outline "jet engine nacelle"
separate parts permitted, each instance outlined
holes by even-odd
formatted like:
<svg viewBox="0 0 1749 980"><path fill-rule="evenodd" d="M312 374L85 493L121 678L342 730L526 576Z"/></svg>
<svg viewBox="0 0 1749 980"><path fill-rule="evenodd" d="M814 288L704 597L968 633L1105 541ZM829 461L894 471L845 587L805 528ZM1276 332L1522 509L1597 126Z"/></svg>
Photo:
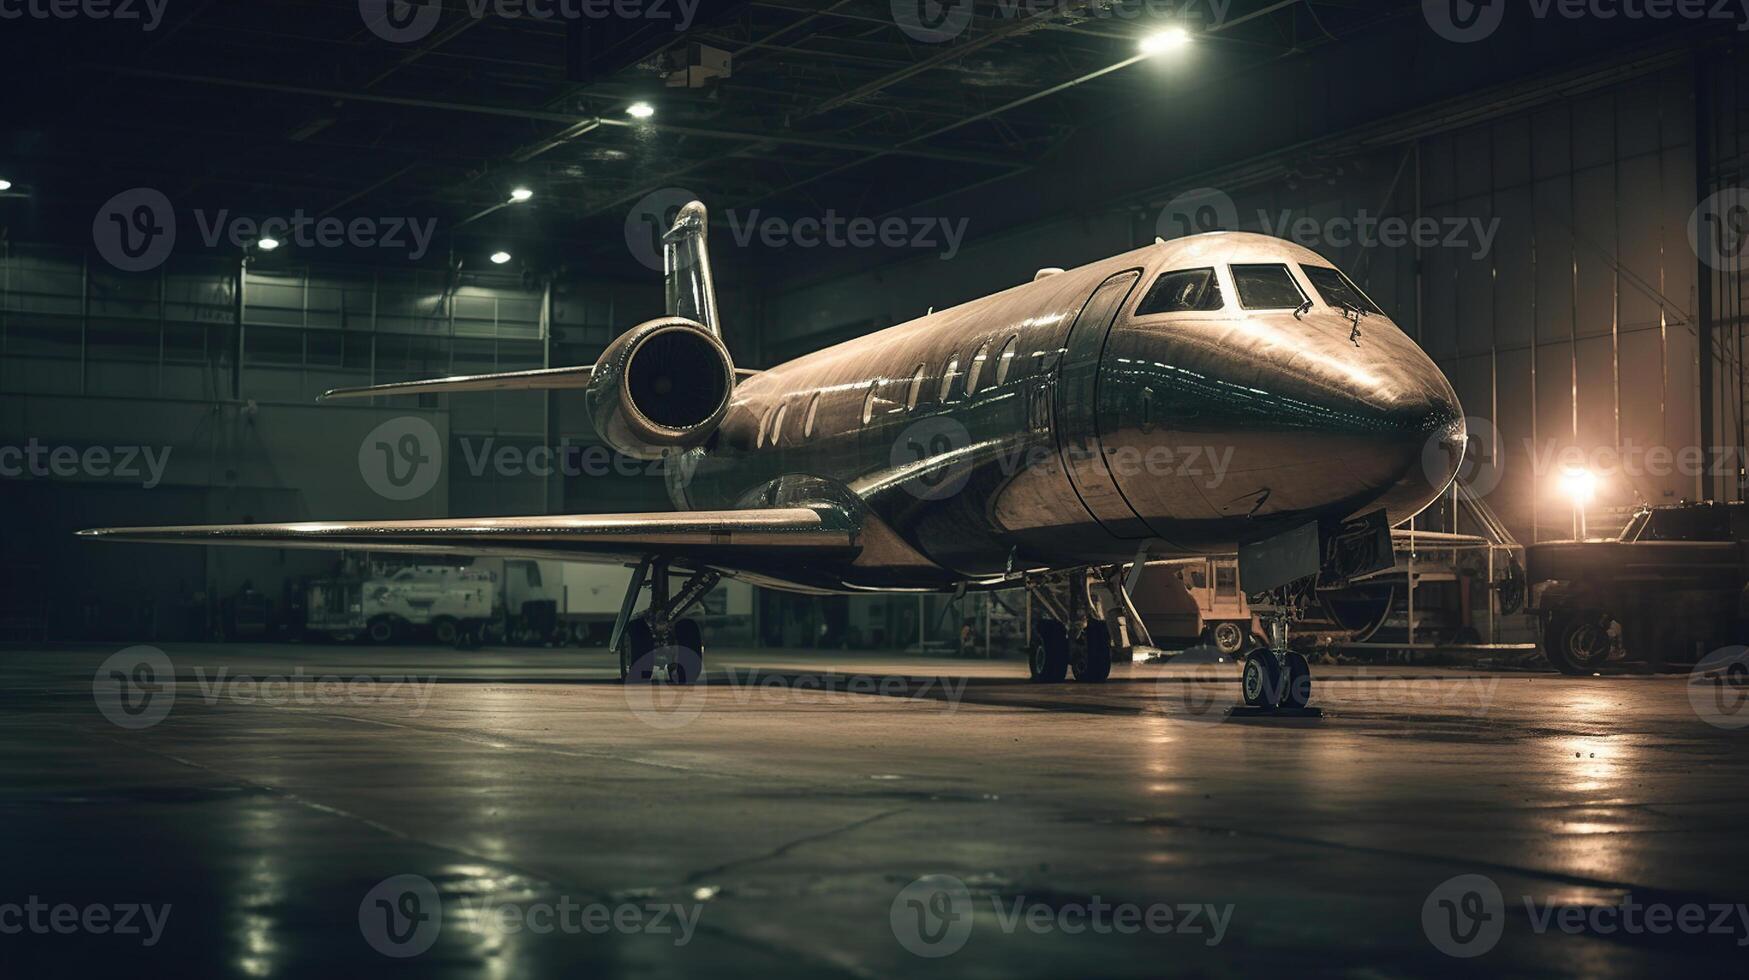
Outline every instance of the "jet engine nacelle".
<svg viewBox="0 0 1749 980"><path fill-rule="evenodd" d="M721 341L696 321L671 315L647 321L629 330L609 345L598 360L585 393L585 404L599 437L615 451L638 459L653 460L702 445L721 423L730 403L736 375L731 356Z"/></svg>

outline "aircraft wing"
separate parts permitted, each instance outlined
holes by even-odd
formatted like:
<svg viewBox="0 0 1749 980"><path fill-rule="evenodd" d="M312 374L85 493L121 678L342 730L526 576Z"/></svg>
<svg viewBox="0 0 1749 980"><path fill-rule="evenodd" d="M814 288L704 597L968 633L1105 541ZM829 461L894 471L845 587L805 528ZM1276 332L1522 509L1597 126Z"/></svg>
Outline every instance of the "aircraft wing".
<svg viewBox="0 0 1749 980"><path fill-rule="evenodd" d="M389 383L378 385L330 389L319 396L318 401L406 394L523 390L549 390L583 388L589 385L595 365L572 366ZM753 369L736 369L737 379L753 376L761 372Z"/></svg>
<svg viewBox="0 0 1749 980"><path fill-rule="evenodd" d="M221 545L534 558L611 562L657 555L699 564L734 569L741 561L768 565L770 560L833 553L853 555L858 548L858 530L847 515L832 506L765 509L449 519L372 522L320 522L91 529L77 532L83 538L123 542Z"/></svg>

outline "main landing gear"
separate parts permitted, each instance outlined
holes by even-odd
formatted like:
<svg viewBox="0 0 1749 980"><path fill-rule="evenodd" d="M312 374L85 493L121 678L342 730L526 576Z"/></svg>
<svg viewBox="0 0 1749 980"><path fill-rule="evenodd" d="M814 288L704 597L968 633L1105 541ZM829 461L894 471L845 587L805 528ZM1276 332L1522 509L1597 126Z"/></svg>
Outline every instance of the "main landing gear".
<svg viewBox="0 0 1749 980"><path fill-rule="evenodd" d="M609 644L617 651L622 682L665 681L677 684L690 684L702 677L705 648L698 621L683 616L717 584L721 575L711 571L694 572L677 592L671 594L667 559L647 559L636 566ZM652 593L648 609L635 617L631 614L646 583Z"/></svg>
<svg viewBox="0 0 1749 980"><path fill-rule="evenodd" d="M1101 683L1110 677L1113 656L1111 632L1106 623L1092 614L1093 602L1088 590L1089 576L1084 570L1069 575L1066 603L1042 579L1028 578L1024 584L1047 616L1034 624L1032 644L1029 650L1029 679L1035 683L1060 683L1071 671L1078 682Z"/></svg>

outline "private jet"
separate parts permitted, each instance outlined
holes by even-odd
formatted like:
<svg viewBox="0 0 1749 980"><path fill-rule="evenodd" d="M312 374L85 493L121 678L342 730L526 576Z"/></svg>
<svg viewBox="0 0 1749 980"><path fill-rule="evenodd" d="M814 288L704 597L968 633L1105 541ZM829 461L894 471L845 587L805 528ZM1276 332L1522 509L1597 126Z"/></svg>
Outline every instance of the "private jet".
<svg viewBox="0 0 1749 980"><path fill-rule="evenodd" d="M1243 702L1262 712L1305 707L1312 688L1306 658L1287 647L1288 625L1310 597L1392 563L1390 529L1428 507L1455 477L1467 437L1454 389L1430 358L1342 271L1310 249L1262 234L1219 232L1155 243L1071 270L1043 269L1029 282L758 371L738 369L724 342L709 259L706 208L696 200L679 209L664 242L666 314L628 329L591 365L403 382L329 391L322 399L537 389L580 389L598 437L622 455L662 462L668 501L639 513L97 529L78 533L101 540L543 558L626 564L635 569L611 637L623 679L691 682L702 674L706 638L689 612L724 575L799 593L956 592L1026 586L1043 612L1027 652L1032 681L1104 681L1113 660L1113 616L1149 559L1239 553L1242 579L1269 633L1242 661ZM1222 460L1218 479L1192 453Z"/></svg>

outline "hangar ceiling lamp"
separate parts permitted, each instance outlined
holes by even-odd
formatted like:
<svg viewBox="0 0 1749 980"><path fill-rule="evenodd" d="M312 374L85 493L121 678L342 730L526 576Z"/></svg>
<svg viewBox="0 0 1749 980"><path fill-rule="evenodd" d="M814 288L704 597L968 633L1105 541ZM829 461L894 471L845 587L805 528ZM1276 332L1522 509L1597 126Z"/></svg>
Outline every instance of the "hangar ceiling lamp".
<svg viewBox="0 0 1749 980"><path fill-rule="evenodd" d="M510 201L513 203L524 203L532 199L534 192L530 189L526 187L518 187L513 189L510 195Z"/></svg>
<svg viewBox="0 0 1749 980"><path fill-rule="evenodd" d="M511 261L512 257L510 253L501 250L494 253L490 257L490 261L497 265L503 265Z"/></svg>
<svg viewBox="0 0 1749 980"><path fill-rule="evenodd" d="M1190 34L1184 27L1173 27L1145 36L1138 45L1142 54L1151 56L1180 49L1188 45L1192 39Z"/></svg>
<svg viewBox="0 0 1749 980"><path fill-rule="evenodd" d="M0 192L6 191L12 188L12 182L3 178L0 178Z"/></svg>
<svg viewBox="0 0 1749 980"><path fill-rule="evenodd" d="M277 239L270 237L263 237L257 243L258 248L263 251L273 251L279 248L281 244Z"/></svg>
<svg viewBox="0 0 1749 980"><path fill-rule="evenodd" d="M1560 489L1571 499L1574 510L1574 534L1576 540L1584 540L1587 536L1586 505L1594 498L1599 478L1593 471L1576 467L1563 470L1559 483Z"/></svg>
<svg viewBox="0 0 1749 980"><path fill-rule="evenodd" d="M631 104L625 110L627 114L635 119L644 120L651 118L655 113L655 109L649 102L639 101Z"/></svg>

